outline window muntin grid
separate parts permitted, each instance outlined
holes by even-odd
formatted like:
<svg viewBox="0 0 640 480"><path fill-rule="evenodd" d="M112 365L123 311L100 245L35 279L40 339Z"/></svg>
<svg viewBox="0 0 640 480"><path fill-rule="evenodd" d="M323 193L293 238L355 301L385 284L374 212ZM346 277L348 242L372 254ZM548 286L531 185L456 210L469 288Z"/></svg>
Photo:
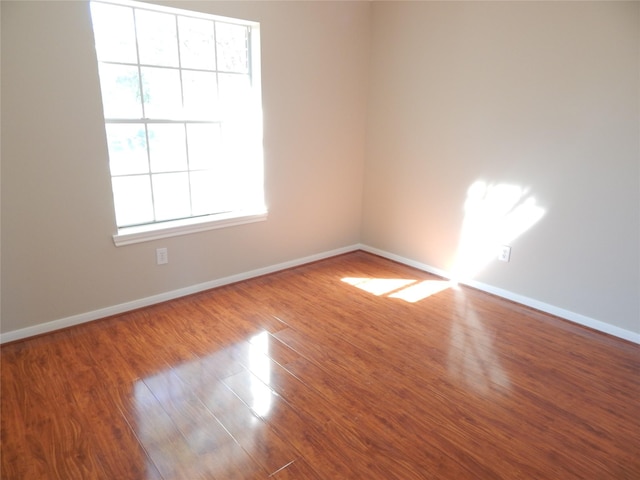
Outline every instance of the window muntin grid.
<svg viewBox="0 0 640 480"><path fill-rule="evenodd" d="M91 1L91 7L98 60L117 224L120 228L236 211L263 204L260 104L253 41L257 33L257 24L173 9L157 8L151 5L129 2Z"/></svg>

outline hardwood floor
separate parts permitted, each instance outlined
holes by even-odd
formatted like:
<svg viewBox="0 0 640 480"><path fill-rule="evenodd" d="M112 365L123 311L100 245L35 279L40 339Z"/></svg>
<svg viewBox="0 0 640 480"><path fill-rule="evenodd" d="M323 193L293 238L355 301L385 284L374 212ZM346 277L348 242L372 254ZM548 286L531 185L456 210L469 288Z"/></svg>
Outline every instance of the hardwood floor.
<svg viewBox="0 0 640 480"><path fill-rule="evenodd" d="M356 252L1 347L1 474L6 479L344 479L640 479L640 347L468 288L454 288L436 277L363 252Z"/></svg>

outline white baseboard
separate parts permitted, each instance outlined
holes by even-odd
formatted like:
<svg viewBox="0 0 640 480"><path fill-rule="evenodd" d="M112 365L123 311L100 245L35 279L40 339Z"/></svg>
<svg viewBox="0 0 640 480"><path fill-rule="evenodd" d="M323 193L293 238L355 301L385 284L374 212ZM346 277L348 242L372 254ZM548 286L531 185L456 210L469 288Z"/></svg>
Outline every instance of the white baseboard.
<svg viewBox="0 0 640 480"><path fill-rule="evenodd" d="M329 251L226 277L168 292L56 320L21 329L10 331L0 335L0 344L46 333L155 304L229 284L301 265L357 250L361 250L446 278L451 278L449 273L440 269L363 244L357 244ZM549 304L477 281L470 281L464 283L477 289L559 317L610 335L640 344L640 334Z"/></svg>
<svg viewBox="0 0 640 480"><path fill-rule="evenodd" d="M480 282L472 281L460 282L474 288L509 300L590 328L640 345L640 333L633 332L586 316L515 293ZM451 279L450 273L437 268L366 245L360 245L361 250L395 261L444 278Z"/></svg>
<svg viewBox="0 0 640 480"><path fill-rule="evenodd" d="M109 307L88 312L4 333L0 335L0 344L18 340L33 336L51 332L57 330L122 313L144 307L192 294L229 284L309 263L360 249L360 244L349 246L316 254L226 277L171 291L124 303Z"/></svg>

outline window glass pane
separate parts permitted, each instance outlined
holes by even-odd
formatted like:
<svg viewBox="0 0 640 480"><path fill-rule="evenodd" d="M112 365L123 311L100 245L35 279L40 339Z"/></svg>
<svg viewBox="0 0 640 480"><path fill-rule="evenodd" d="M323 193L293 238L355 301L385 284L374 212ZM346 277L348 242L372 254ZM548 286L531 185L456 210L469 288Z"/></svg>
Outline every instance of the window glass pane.
<svg viewBox="0 0 640 480"><path fill-rule="evenodd" d="M184 172L182 173L170 173L157 175L153 175L153 186L155 205L155 212L157 221L188 217L191 215L188 174Z"/></svg>
<svg viewBox="0 0 640 480"><path fill-rule="evenodd" d="M138 44L141 64L178 67L178 51L176 29L176 19L174 15L148 11L146 10L136 9L136 23L138 39Z"/></svg>
<svg viewBox="0 0 640 480"><path fill-rule="evenodd" d="M178 70L162 68L144 67L141 68L142 74L145 111L146 118L161 119L177 119L182 117L182 102L180 80L180 75Z"/></svg>
<svg viewBox="0 0 640 480"><path fill-rule="evenodd" d="M217 89L216 74L214 73L185 70L182 73L185 116L191 119L204 120L213 120L218 119L220 114L219 110Z"/></svg>
<svg viewBox="0 0 640 480"><path fill-rule="evenodd" d="M221 154L220 135L220 128L219 124L187 124L187 140L189 163L189 168L193 170L206 170L214 167L214 162L220 159Z"/></svg>
<svg viewBox="0 0 640 480"><path fill-rule="evenodd" d="M207 20L184 17L179 17L178 20L180 44L180 59L182 68L192 68L210 70L215 70L215 64L214 22Z"/></svg>
<svg viewBox="0 0 640 480"><path fill-rule="evenodd" d="M225 183L220 175L213 171L199 171L190 173L191 183L192 206L194 215L200 215L225 212L233 209L233 205L230 202L227 193L231 186Z"/></svg>
<svg viewBox="0 0 640 480"><path fill-rule="evenodd" d="M217 66L219 71L248 73L248 58L247 54L248 36L248 30L245 26L216 22L216 29L217 59L218 61Z"/></svg>
<svg viewBox="0 0 640 480"><path fill-rule="evenodd" d="M117 223L120 226L132 225L152 222L154 219L150 180L149 176L145 175L139 176L113 177L112 182Z"/></svg>
<svg viewBox="0 0 640 480"><path fill-rule="evenodd" d="M125 175L145 173L149 172L146 137L144 124L107 124L106 129L110 162L111 175Z"/></svg>
<svg viewBox="0 0 640 480"><path fill-rule="evenodd" d="M132 3L122 0L110 4L109 0L91 1L91 12L94 28L105 117L105 125L118 227L123 227L242 209L263 203L262 116L259 91L255 91L251 76L260 72L251 70L249 62L253 58L259 68L259 51L249 52L253 26L235 24L233 18L228 20L171 9L156 11L153 4Z"/></svg>
<svg viewBox="0 0 640 480"><path fill-rule="evenodd" d="M186 144L184 128L184 124L157 124L148 126L151 171L155 173L183 170L187 170Z"/></svg>
<svg viewBox="0 0 640 480"><path fill-rule="evenodd" d="M252 102L251 88L249 75L233 74L218 74L220 106L223 118L228 119L235 117L245 117L249 115Z"/></svg>
<svg viewBox="0 0 640 480"><path fill-rule="evenodd" d="M110 5L99 3L92 3L91 7L96 47L99 57L103 61L113 61L129 63L136 63L137 59L133 13L133 9L114 5ZM114 29L113 25L118 25L118 29Z"/></svg>
<svg viewBox="0 0 640 480"><path fill-rule="evenodd" d="M138 71L137 67L120 65L101 64L99 70L105 118L133 118L138 119L142 117L142 111L140 97L140 87Z"/></svg>

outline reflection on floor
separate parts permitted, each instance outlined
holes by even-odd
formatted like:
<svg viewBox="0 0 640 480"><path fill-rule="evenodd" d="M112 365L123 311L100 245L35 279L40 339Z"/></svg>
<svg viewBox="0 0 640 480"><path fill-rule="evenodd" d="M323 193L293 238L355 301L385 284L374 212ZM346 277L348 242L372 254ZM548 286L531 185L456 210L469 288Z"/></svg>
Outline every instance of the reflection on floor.
<svg viewBox="0 0 640 480"><path fill-rule="evenodd" d="M503 478L568 479L587 478L610 479L640 478L640 347L560 320L360 251L1 347L2 478L129 479L494 479Z"/></svg>

